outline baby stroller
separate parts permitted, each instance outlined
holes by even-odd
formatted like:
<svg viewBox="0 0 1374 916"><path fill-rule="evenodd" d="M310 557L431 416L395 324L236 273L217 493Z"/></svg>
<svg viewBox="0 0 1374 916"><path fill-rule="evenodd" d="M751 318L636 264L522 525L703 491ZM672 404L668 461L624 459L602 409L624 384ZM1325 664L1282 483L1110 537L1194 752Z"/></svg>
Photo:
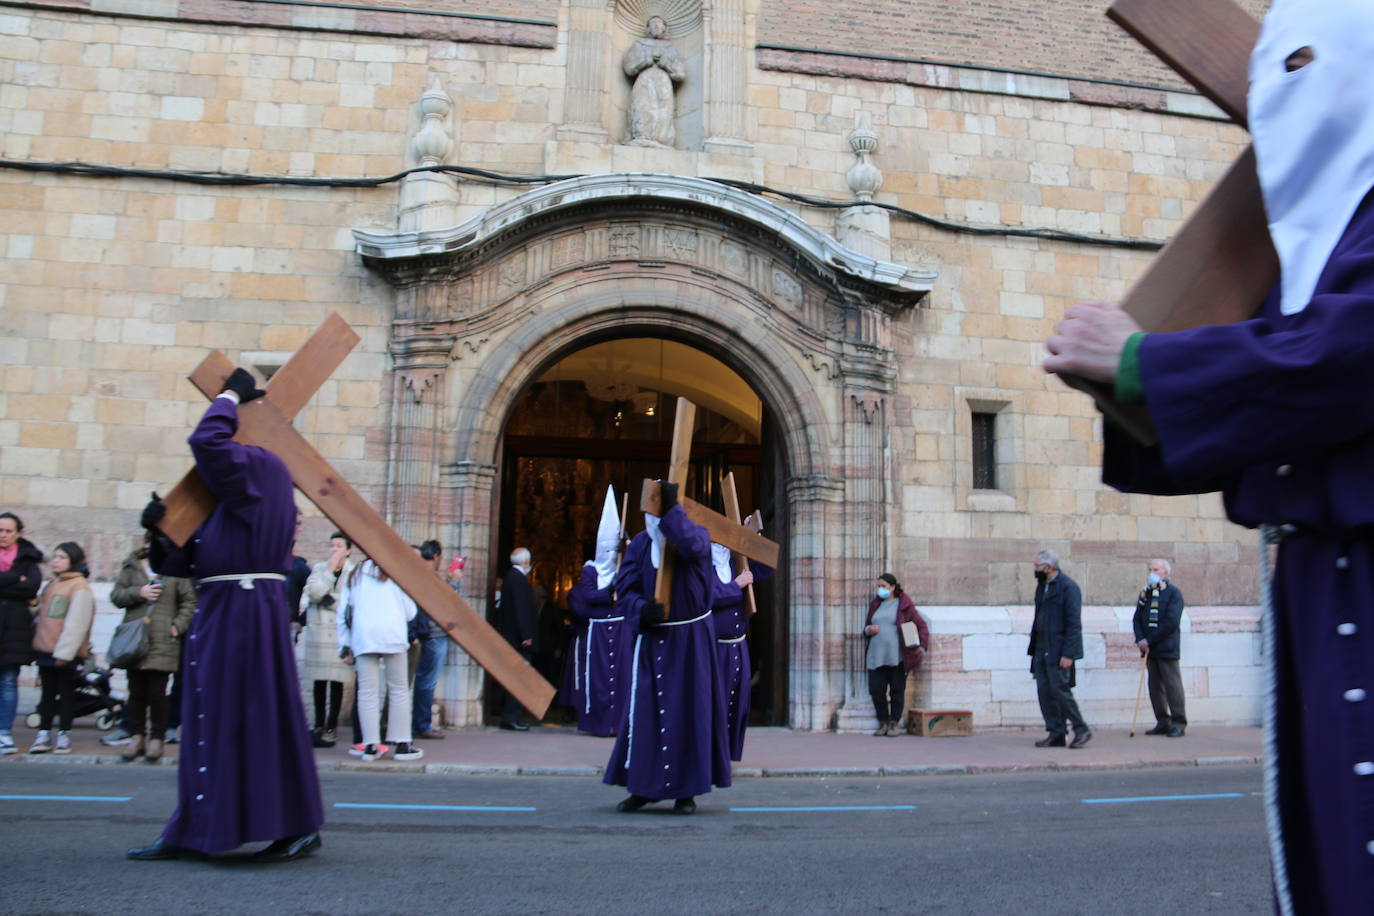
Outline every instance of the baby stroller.
<svg viewBox="0 0 1374 916"><path fill-rule="evenodd" d="M110 671L96 666L93 660L89 658L84 662L80 673L73 714L74 718L96 715L96 727L107 732L121 720L124 710L124 700L116 697L110 690ZM26 715L25 724L30 728L38 728L41 720L37 710Z"/></svg>

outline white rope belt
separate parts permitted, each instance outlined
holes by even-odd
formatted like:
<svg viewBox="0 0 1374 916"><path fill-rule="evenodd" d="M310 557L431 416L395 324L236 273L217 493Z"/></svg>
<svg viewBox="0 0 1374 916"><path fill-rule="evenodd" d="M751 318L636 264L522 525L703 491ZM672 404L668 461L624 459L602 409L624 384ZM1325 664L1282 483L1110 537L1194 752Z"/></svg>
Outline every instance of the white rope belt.
<svg viewBox="0 0 1374 916"><path fill-rule="evenodd" d="M703 620L712 613L708 610L707 612L695 618L689 620L675 621L667 621L656 624L653 626L679 626L691 624Z"/></svg>
<svg viewBox="0 0 1374 916"><path fill-rule="evenodd" d="M253 583L256 580L265 580L286 582L286 575L276 573L247 573L245 574L233 574L204 577L197 580L197 585L215 582L237 581L243 590L254 590L255 587Z"/></svg>
<svg viewBox="0 0 1374 916"><path fill-rule="evenodd" d="M616 616L618 617L598 618L588 618L588 623L590 624L615 622L623 621L625 616Z"/></svg>
<svg viewBox="0 0 1374 916"><path fill-rule="evenodd" d="M585 664L581 666L581 675L577 673L579 659L575 657L575 683L582 682L584 697L584 711L586 715L591 715L590 677L592 642L591 637L593 625L599 623L619 622L625 620L624 616L607 618L588 618L588 630L585 640Z"/></svg>
<svg viewBox="0 0 1374 916"><path fill-rule="evenodd" d="M735 638L727 639L717 639L718 644L733 644L741 642L747 638L747 634Z"/></svg>

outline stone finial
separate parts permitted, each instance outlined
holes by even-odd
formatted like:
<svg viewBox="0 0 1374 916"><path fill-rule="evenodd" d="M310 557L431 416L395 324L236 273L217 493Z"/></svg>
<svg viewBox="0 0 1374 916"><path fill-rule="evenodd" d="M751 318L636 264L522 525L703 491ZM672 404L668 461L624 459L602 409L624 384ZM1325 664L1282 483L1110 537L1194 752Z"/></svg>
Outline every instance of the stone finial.
<svg viewBox="0 0 1374 916"><path fill-rule="evenodd" d="M453 146L452 141L444 129L444 123L452 108L452 100L442 87L437 73L427 90L421 95L419 104L423 120L420 128L411 140L411 151L420 166L441 165Z"/></svg>
<svg viewBox="0 0 1374 916"><path fill-rule="evenodd" d="M848 135L848 142L858 161L846 173L848 185L858 200L868 202L880 188L883 182L883 174L870 160L870 156L878 149L878 139L876 133L871 129L868 113L860 111L856 117L856 126Z"/></svg>

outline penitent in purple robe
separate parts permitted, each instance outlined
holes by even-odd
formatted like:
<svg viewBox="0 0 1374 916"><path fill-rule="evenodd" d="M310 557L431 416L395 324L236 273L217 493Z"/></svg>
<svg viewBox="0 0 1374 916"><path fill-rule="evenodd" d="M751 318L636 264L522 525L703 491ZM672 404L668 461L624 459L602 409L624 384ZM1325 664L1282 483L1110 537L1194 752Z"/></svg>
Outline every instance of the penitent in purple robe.
<svg viewBox="0 0 1374 916"><path fill-rule="evenodd" d="M712 570L707 530L689 521L681 507L676 505L662 517L660 531L677 549L669 620L638 632L634 643L631 694L604 777L605 784L625 786L632 794L652 799L690 798L710 791L712 786L729 787L731 778L724 698L721 694L716 651L716 635L710 609ZM631 541L616 580L618 607L631 627L639 627L641 608L652 599L656 577L649 534L642 532Z"/></svg>
<svg viewBox="0 0 1374 916"><path fill-rule="evenodd" d="M713 570L712 582L713 596L712 610L716 628L718 663L722 679L722 692L726 699L730 759L737 762L742 760L743 746L751 708L752 668L746 639L748 624L744 603L744 591L732 580L723 584ZM771 577L773 570L750 561L750 568L756 582L762 582Z"/></svg>
<svg viewBox="0 0 1374 916"><path fill-rule="evenodd" d="M1104 481L1122 490L1166 494L1223 490L1228 516L1240 525L1286 525L1273 582L1275 640L1270 661L1276 676L1277 795L1290 896L1300 912L1368 915L1374 905L1374 193L1365 198L1329 259L1309 305L1296 315L1281 315L1276 290L1256 318L1239 324L1146 336L1140 352L1145 402L1158 432L1159 446L1139 448L1109 424L1105 434Z"/></svg>
<svg viewBox="0 0 1374 916"><path fill-rule="evenodd" d="M178 767L178 806L162 834L166 843L207 853L223 852L254 841L271 841L315 832L324 822L319 785L292 648L285 581L254 580L250 589L238 580L197 584L197 610L185 639L183 667L178 676L184 679L182 728ZM279 458L267 450L232 441L237 427L237 405L229 398L215 398L189 440L199 474L220 503L183 549L153 549L153 569L162 574L196 578L251 573L284 574L290 570L296 511L291 476Z"/></svg>
<svg viewBox="0 0 1374 916"><path fill-rule="evenodd" d="M614 736L617 732L631 679L634 630L613 603L611 586L598 590L596 568L590 564L583 567L581 579L568 593L568 607L581 631L574 655L567 662L564 670L573 669L579 686L575 692L579 731L598 736Z"/></svg>

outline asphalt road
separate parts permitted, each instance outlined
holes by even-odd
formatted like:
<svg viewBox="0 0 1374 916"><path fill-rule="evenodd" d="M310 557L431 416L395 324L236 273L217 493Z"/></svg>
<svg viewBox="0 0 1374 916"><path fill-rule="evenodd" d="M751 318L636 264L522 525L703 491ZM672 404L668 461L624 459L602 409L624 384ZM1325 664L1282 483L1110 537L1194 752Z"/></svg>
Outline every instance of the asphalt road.
<svg viewBox="0 0 1374 916"><path fill-rule="evenodd" d="M154 840L174 803L172 768L41 764L0 765L0 911L5 913L178 914L349 913L576 914L931 913L1234 914L1266 912L1270 904L1258 767L1204 768L875 779L749 779L702 797L695 817L673 816L667 803L630 816L613 811L623 793L589 778L461 777L322 772L328 821L321 853L294 863L264 867L228 856L208 862L126 863L123 850ZM47 800L30 796L81 796L92 800ZM339 807L353 805L448 806L439 807Z"/></svg>

